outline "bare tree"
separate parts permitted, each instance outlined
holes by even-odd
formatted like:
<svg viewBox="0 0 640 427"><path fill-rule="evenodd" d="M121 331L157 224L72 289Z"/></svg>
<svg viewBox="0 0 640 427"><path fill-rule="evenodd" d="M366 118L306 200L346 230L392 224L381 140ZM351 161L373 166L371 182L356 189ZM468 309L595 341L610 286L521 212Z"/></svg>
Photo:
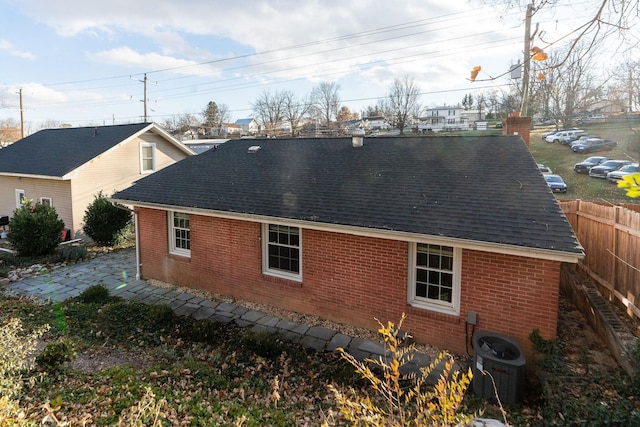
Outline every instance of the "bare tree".
<svg viewBox="0 0 640 427"><path fill-rule="evenodd" d="M287 90L282 93L283 101L282 118L288 122L291 128L290 133L294 137L298 135L304 122L304 118L308 113L311 107L311 103L308 98L298 99L292 91Z"/></svg>
<svg viewBox="0 0 640 427"><path fill-rule="evenodd" d="M603 39L617 36L621 43L625 43L629 46L637 46L639 40L637 32L631 28L640 21L640 0L590 0L581 5L583 10L587 13L587 17L582 25L575 29L570 39L570 46L564 51L565 55L559 58L558 65L576 57L570 54L576 47L581 46L580 50L584 56L591 53L595 50L595 45ZM501 3L509 7L518 6L524 9L530 7L531 17L535 20L535 15L542 10L553 8L563 3L557 0L487 0L488 3ZM538 36L542 42L548 45L556 44L559 40L549 40L544 37L543 31Z"/></svg>
<svg viewBox="0 0 640 427"><path fill-rule="evenodd" d="M476 96L475 101L478 111L479 115L479 119L482 120L483 118L482 116L483 110L487 105L487 97L486 99L484 93L481 93Z"/></svg>
<svg viewBox="0 0 640 427"><path fill-rule="evenodd" d="M176 115L171 115L166 118L161 122L161 126L166 130L171 133L174 133L178 131L179 121L179 117Z"/></svg>
<svg viewBox="0 0 640 427"><path fill-rule="evenodd" d="M183 134L189 134L185 136L189 139L197 139L198 129L201 125L195 114L186 113L178 117L177 130Z"/></svg>
<svg viewBox="0 0 640 427"><path fill-rule="evenodd" d="M635 61L627 60L615 69L612 74L614 82L610 87L608 91L610 101L615 101L615 105L619 111L624 111L631 112L640 110L640 61Z"/></svg>
<svg viewBox="0 0 640 427"><path fill-rule="evenodd" d="M283 120L284 116L285 96L284 92L280 92L278 91L274 94L264 89L256 101L252 105L253 111L257 121L258 121L268 134L275 135Z"/></svg>
<svg viewBox="0 0 640 427"><path fill-rule="evenodd" d="M324 82L313 88L311 94L311 98L316 115L321 119L323 125L328 125L336 119L338 111L338 107L341 101L338 93L340 86L334 82Z"/></svg>
<svg viewBox="0 0 640 427"><path fill-rule="evenodd" d="M0 148L3 147L20 139L20 123L16 120L12 118L0 120Z"/></svg>
<svg viewBox="0 0 640 427"><path fill-rule="evenodd" d="M548 69L545 77L541 82L548 94L548 106L544 107L549 110L556 119L561 119L565 126L571 125L577 115L591 110L593 105L598 101L602 92L599 86L595 85L591 71L593 67L591 57L584 55L580 47L572 47L568 57L565 51L553 52L548 59L553 64L561 62L559 66L553 66ZM564 57L570 60L564 61Z"/></svg>
<svg viewBox="0 0 640 427"><path fill-rule="evenodd" d="M393 119L394 126L400 131L400 135L404 133L404 129L411 117L418 117L421 109L419 102L420 90L415 84L414 79L406 76L402 79L395 79L390 88L387 98L387 105L389 112L393 115Z"/></svg>

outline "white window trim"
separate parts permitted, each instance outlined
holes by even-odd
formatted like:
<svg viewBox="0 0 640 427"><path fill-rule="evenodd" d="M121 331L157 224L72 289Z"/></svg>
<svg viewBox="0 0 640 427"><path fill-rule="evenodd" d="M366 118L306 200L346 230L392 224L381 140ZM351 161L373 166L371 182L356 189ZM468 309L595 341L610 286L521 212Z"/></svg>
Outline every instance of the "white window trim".
<svg viewBox="0 0 640 427"><path fill-rule="evenodd" d="M47 200L49 202L49 206L53 207L53 205L52 198L48 197L40 197L40 203L43 204L44 204L44 200Z"/></svg>
<svg viewBox="0 0 640 427"><path fill-rule="evenodd" d="M21 208L21 201L22 199L26 199L26 193L24 190L20 189L16 189L15 191L15 195L16 207L17 209ZM22 195L22 197L19 196Z"/></svg>
<svg viewBox="0 0 640 427"><path fill-rule="evenodd" d="M140 160L140 173L145 174L152 173L156 171L156 143L147 143L145 142L140 144L139 152ZM144 159L143 155L144 149L149 147L153 148L152 149L152 169L144 169Z"/></svg>
<svg viewBox="0 0 640 427"><path fill-rule="evenodd" d="M302 261L302 228L294 225L282 224L277 224L298 228L299 232L299 243L298 247L300 256L299 263L299 273L297 274L269 268L268 252L269 236L268 237L269 227L272 223L262 223L261 232L262 230L262 269L263 274L286 279L295 281L302 282L302 268L303 270Z"/></svg>
<svg viewBox="0 0 640 427"><path fill-rule="evenodd" d="M409 267L407 294L407 300L408 304L414 307L440 313L458 316L460 313L461 280L462 248L453 247L453 277L452 302L448 303L440 301L428 300L424 298L419 298L415 296L416 286L416 273L417 243L411 241L409 251Z"/></svg>
<svg viewBox="0 0 640 427"><path fill-rule="evenodd" d="M174 213L178 211L168 211L167 220L168 218L168 230L169 248L169 252L172 254L185 257L190 257L191 253L190 249L187 249L176 247L175 242L174 221ZM189 226L189 232L191 229Z"/></svg>

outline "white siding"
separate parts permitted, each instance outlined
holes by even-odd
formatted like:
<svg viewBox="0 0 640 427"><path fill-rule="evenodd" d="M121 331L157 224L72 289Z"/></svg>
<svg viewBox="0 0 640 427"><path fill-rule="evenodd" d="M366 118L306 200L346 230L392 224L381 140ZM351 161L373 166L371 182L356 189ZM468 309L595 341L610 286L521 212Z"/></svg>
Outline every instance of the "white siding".
<svg viewBox="0 0 640 427"><path fill-rule="evenodd" d="M41 197L47 197L52 199L52 204L59 216L65 222L65 227L70 228L73 223L73 216L71 206L71 185L70 181L44 179L20 177L12 177L0 176L0 216L12 216L16 206L15 189L25 190L26 198L38 203Z"/></svg>

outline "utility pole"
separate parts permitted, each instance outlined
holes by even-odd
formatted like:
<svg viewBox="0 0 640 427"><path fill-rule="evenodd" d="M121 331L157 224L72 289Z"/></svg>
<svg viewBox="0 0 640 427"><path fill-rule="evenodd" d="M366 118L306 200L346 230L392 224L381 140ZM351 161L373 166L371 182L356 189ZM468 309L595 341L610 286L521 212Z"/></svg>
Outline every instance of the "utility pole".
<svg viewBox="0 0 640 427"><path fill-rule="evenodd" d="M143 83L143 94L144 98L140 101L144 103L144 122L148 122L148 101L147 90L148 80L147 75L145 72L143 80L136 80L139 82Z"/></svg>
<svg viewBox="0 0 640 427"><path fill-rule="evenodd" d="M24 117L23 100L22 89L19 89L19 100L20 110L21 130L21 138L22 140L25 136L25 128Z"/></svg>
<svg viewBox="0 0 640 427"><path fill-rule="evenodd" d="M529 90L530 71L531 51L531 23L533 12L533 3L529 3L527 7L525 22L524 51L523 73L522 90L522 102L520 112L521 116L528 116Z"/></svg>
<svg viewBox="0 0 640 427"><path fill-rule="evenodd" d="M148 119L147 108L148 97L147 96L147 86L148 78L147 80L147 75L145 72L144 77L144 103L144 122L146 123Z"/></svg>

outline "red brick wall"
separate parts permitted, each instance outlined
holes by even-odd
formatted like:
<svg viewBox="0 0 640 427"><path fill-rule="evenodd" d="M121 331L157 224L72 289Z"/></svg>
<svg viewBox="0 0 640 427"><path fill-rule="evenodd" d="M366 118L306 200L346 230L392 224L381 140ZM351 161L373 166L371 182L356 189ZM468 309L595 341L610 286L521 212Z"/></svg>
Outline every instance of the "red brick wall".
<svg viewBox="0 0 640 427"><path fill-rule="evenodd" d="M269 276L262 274L260 223L191 215L191 258L168 254L167 217L165 212L139 208L141 258L143 276L246 300L273 305L295 311L317 315L336 321L377 330L376 318L383 322L399 320L403 312L408 315L403 328L411 333L417 342L428 343L459 353L465 353L465 322L468 310L478 312L478 330L489 330L505 334L518 340L529 354L528 335L535 326L545 338L555 337L556 329L560 263L548 261L468 250L463 250L462 271L461 312L459 316L444 315L407 306L408 243L405 242L302 229L302 283Z"/></svg>
<svg viewBox="0 0 640 427"><path fill-rule="evenodd" d="M525 142L528 147L530 142L530 137L532 117L509 116L504 120L503 131L502 130L503 135L512 135L517 134L521 136Z"/></svg>

